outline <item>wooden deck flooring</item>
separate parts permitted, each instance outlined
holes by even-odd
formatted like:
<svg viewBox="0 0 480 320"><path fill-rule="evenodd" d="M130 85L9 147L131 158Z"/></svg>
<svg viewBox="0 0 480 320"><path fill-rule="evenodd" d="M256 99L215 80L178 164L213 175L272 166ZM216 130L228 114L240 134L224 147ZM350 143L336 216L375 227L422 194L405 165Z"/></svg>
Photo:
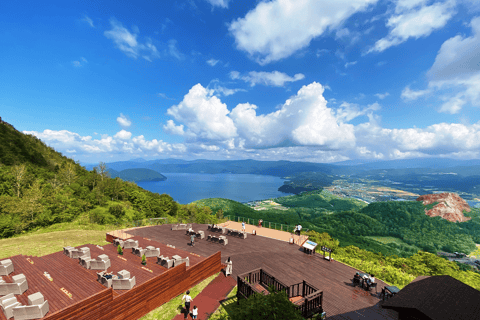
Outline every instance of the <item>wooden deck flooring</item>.
<svg viewBox="0 0 480 320"><path fill-rule="evenodd" d="M28 290L21 295L16 295L18 301L24 305L28 304L27 296L40 291L49 303L49 311L48 315L65 308L106 289L107 288L96 281L97 277L96 273L102 270L88 270L79 265L78 259L72 259L63 254L63 248L59 248L59 252L40 257L18 255L11 257L15 271L7 276L1 276L7 282L13 282L12 276L22 273L27 277ZM156 258L147 258L147 266L141 265L141 258L132 254L130 250L125 250L123 256L117 255L117 250L112 244L103 246L103 250L96 246L88 244L78 247L89 247L92 259L101 254L106 254L110 257L111 267L107 270L116 273L124 269L129 271L132 277L136 277L136 286L168 270L156 263ZM144 248L149 245L159 247L162 255L166 256L179 255L183 258L188 256L190 261L190 267L205 259L205 258L180 249L168 247L164 244L134 236L133 240L139 240L139 244ZM123 294L127 290L114 290L114 297ZM54 280L49 280L43 275L46 270ZM6 320L4 314L0 311L0 320Z"/></svg>
<svg viewBox="0 0 480 320"><path fill-rule="evenodd" d="M218 251L222 252L222 262L231 257L233 264L233 277L257 268L262 268L287 285L295 284L305 280L324 292L324 309L329 319L370 319L393 320L398 319L397 313L390 310L384 310L379 307L380 300L375 291L367 292L363 289L358 287L353 287L351 279L357 270L336 261L328 262L320 254L310 255L303 253L298 245L263 237L250 235L245 239L228 236L229 244L225 246L196 238L195 247L190 246L190 239L183 230L171 231L171 225L162 225L129 230L130 234L155 240L173 245L180 249L206 257ZM209 232L206 225L193 224L194 231L204 230L206 238L209 234L219 234ZM377 280L379 293L386 284Z"/></svg>

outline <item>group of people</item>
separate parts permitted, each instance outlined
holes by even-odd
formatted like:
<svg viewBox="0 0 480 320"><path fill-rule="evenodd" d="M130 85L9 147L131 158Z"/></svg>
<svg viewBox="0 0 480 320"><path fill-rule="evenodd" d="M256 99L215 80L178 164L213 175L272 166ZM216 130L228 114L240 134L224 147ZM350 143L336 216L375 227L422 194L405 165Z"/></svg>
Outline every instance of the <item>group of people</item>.
<svg viewBox="0 0 480 320"><path fill-rule="evenodd" d="M354 277L354 283L356 283L360 284L362 280L365 285L366 283L366 289L367 289L375 283L375 278L373 274L369 274L371 275L365 274L362 278L357 271Z"/></svg>
<svg viewBox="0 0 480 320"><path fill-rule="evenodd" d="M299 236L300 236L300 233L302 228L303 227L299 224L295 226L294 233Z"/></svg>

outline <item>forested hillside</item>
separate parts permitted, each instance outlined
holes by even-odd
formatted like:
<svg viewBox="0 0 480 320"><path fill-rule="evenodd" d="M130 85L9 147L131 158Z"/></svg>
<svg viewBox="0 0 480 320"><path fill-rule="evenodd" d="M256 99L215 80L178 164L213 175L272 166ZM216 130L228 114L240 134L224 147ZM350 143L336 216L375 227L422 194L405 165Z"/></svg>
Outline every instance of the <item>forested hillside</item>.
<svg viewBox="0 0 480 320"><path fill-rule="evenodd" d="M461 223L455 223L436 217L430 217L424 214L425 206L420 202L415 201L391 202L376 202L368 205L355 199L341 198L334 196L327 190L302 193L298 195L288 196L274 199L289 210L268 210L256 211L245 205L231 200L219 199L205 199L194 203L200 205L209 206L214 211L223 210L223 215L230 215L291 225L300 224L309 229L321 233L326 232L340 241L342 247L353 245L367 250L384 254L408 257L421 250L433 253L440 251L469 253L475 249L475 243L480 243L480 210L474 209L469 213L464 214L473 217L469 221Z"/></svg>
<svg viewBox="0 0 480 320"><path fill-rule="evenodd" d="M118 178L109 178L106 166L102 163L92 171L88 171L77 163L52 149L35 137L21 133L8 123L2 122L0 126L0 237L5 238L36 228L63 222L69 222L81 217L91 222L102 224L156 217L174 216L194 217L198 210L179 205L167 194L159 195L142 189L132 182L126 182Z"/></svg>

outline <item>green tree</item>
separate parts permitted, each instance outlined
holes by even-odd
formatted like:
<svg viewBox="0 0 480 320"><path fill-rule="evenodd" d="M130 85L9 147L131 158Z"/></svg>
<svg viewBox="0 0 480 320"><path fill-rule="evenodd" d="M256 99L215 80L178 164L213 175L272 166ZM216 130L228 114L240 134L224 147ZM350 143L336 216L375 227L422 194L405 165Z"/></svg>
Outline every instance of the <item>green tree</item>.
<svg viewBox="0 0 480 320"><path fill-rule="evenodd" d="M16 165L12 166L11 171L12 174L14 178L14 188L16 192L18 198L20 198L21 189L23 188L26 177L27 172L25 164L19 164L21 165Z"/></svg>
<svg viewBox="0 0 480 320"><path fill-rule="evenodd" d="M240 305L236 312L229 315L230 320L243 320L247 319L252 320L303 320L303 318L293 303L289 301L287 294L283 291L279 292L271 292L270 294L266 295L256 293L248 298L240 301Z"/></svg>

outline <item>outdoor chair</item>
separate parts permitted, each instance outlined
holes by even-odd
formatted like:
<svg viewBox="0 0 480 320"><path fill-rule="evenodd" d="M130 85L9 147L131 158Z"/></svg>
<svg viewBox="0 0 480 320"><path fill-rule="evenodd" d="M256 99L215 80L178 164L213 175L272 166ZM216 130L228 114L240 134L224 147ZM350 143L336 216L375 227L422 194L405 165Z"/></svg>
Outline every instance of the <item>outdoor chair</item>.
<svg viewBox="0 0 480 320"><path fill-rule="evenodd" d="M79 264L83 267L87 269L91 268L90 267L91 261L93 261L96 259L93 259L89 256L82 256L78 258L79 260Z"/></svg>
<svg viewBox="0 0 480 320"><path fill-rule="evenodd" d="M37 305L19 306L13 308L13 315L15 320L33 319L37 319L42 318L49 312L49 305L47 300L41 304Z"/></svg>
<svg viewBox="0 0 480 320"><path fill-rule="evenodd" d="M145 257L158 257L160 254L160 248L156 248L152 246L147 246L144 253L145 255Z"/></svg>
<svg viewBox="0 0 480 320"><path fill-rule="evenodd" d="M182 263L186 263L186 266L189 267L189 257L185 257L187 258L177 259L175 259L174 262L174 266L177 266L181 264Z"/></svg>
<svg viewBox="0 0 480 320"><path fill-rule="evenodd" d="M131 278L113 279L112 282L112 288L115 290L128 290L132 289L135 285L136 283L135 276L134 276Z"/></svg>
<svg viewBox="0 0 480 320"><path fill-rule="evenodd" d="M103 257L101 257L105 255L101 255L97 257L97 259L90 260L90 269L95 270L104 270L108 269L111 265L111 262L107 255L107 259L106 259Z"/></svg>
<svg viewBox="0 0 480 320"><path fill-rule="evenodd" d="M76 248L69 246L65 246L67 247L63 247L63 253L68 256L70 255L69 251Z"/></svg>
<svg viewBox="0 0 480 320"><path fill-rule="evenodd" d="M138 244L138 239L137 241L132 239L129 239L124 242L124 249L129 249L133 248L138 247L139 243Z"/></svg>
<svg viewBox="0 0 480 320"><path fill-rule="evenodd" d="M69 255L70 258L76 259L82 256L90 256L90 249L87 247L83 247L79 249L74 249L70 250Z"/></svg>
<svg viewBox="0 0 480 320"><path fill-rule="evenodd" d="M143 255L146 251L146 249L144 249L141 247L134 247L136 248L132 248L132 254L136 255L140 257L144 256Z"/></svg>
<svg viewBox="0 0 480 320"><path fill-rule="evenodd" d="M11 278L15 281L12 283L8 283L3 280L0 280L0 295L4 296L12 293L16 295L20 295L24 293L28 288L28 284L26 279L24 275L20 274Z"/></svg>
<svg viewBox="0 0 480 320"><path fill-rule="evenodd" d="M198 231L198 233L196 233L196 237L198 237L200 239L204 239L205 237L204 231L200 231L202 230Z"/></svg>
<svg viewBox="0 0 480 320"><path fill-rule="evenodd" d="M173 259L169 259L169 257L166 257L161 256L157 257L157 264L158 264L168 269L172 267L173 267L174 260Z"/></svg>
<svg viewBox="0 0 480 320"><path fill-rule="evenodd" d="M121 239L117 238L113 240L113 245L116 247L118 247L119 244L123 249L124 245L124 241Z"/></svg>
<svg viewBox="0 0 480 320"><path fill-rule="evenodd" d="M221 236L219 240L219 244L220 243L224 245L227 245L228 244L228 240L225 236Z"/></svg>
<svg viewBox="0 0 480 320"><path fill-rule="evenodd" d="M4 314L7 319L13 317L13 308L19 305L21 305L16 298L13 293L12 293L0 298L0 305Z"/></svg>
<svg viewBox="0 0 480 320"><path fill-rule="evenodd" d="M359 285L361 285L361 278L353 276L355 277L352 279L352 281L354 286Z"/></svg>
<svg viewBox="0 0 480 320"><path fill-rule="evenodd" d="M0 261L0 275L8 275L14 271L14 267L12 262L10 259L7 259Z"/></svg>

